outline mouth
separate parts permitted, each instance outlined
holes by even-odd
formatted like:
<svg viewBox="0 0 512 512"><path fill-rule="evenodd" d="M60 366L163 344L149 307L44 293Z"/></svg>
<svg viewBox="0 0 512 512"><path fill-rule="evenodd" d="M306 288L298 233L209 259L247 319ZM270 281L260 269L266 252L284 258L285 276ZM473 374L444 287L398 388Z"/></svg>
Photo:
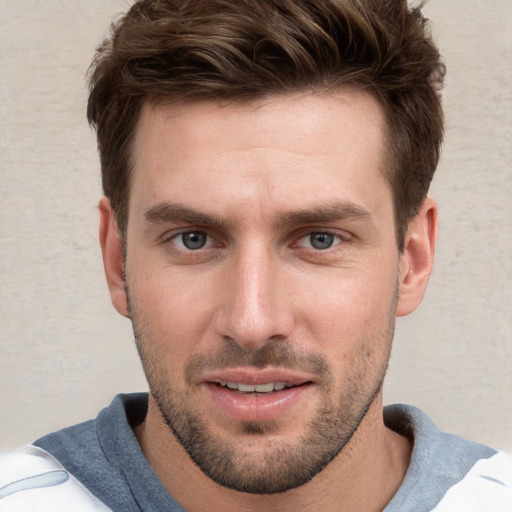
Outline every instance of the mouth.
<svg viewBox="0 0 512 512"><path fill-rule="evenodd" d="M250 371L241 369L224 371L203 381L204 388L207 392L210 399L210 405L224 417L245 421L268 421L282 418L292 413L299 406L306 407L312 391L315 387L312 379L285 371L268 370Z"/></svg>
<svg viewBox="0 0 512 512"><path fill-rule="evenodd" d="M258 395L264 396L274 392L297 387L298 385L285 382L271 382L259 384L250 384L234 382L221 381L217 383L214 383L220 387L225 388L231 391L243 394ZM299 385L299 386L308 384L308 382Z"/></svg>

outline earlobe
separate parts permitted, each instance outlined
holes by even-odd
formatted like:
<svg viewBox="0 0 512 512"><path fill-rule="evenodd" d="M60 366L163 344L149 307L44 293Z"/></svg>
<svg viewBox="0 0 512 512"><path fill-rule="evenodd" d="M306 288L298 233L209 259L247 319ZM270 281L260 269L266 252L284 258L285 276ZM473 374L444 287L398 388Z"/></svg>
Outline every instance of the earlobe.
<svg viewBox="0 0 512 512"><path fill-rule="evenodd" d="M438 211L436 203L432 198L428 197L423 203L418 214L410 221L405 240L404 249L400 259L399 286L399 298L397 308L397 316L404 316L413 312L421 303L432 271L438 227Z"/></svg>
<svg viewBox="0 0 512 512"><path fill-rule="evenodd" d="M99 204L99 212L100 216L99 229L99 235L105 273L108 286L112 302L117 311L125 317L129 317L129 311L125 288L125 281L122 243L119 234L109 199L103 196Z"/></svg>

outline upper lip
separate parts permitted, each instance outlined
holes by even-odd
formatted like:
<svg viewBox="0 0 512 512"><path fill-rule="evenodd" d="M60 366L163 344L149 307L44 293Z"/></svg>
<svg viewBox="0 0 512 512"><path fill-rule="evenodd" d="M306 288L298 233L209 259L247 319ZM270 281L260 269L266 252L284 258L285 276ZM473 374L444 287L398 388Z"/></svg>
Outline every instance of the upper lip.
<svg viewBox="0 0 512 512"><path fill-rule="evenodd" d="M312 376L306 374L285 369L271 368L260 369L244 368L228 368L209 372L202 376L201 382L206 383L211 383L230 382L251 385L256 385L265 384L273 382L283 382L289 385L296 386L314 381Z"/></svg>

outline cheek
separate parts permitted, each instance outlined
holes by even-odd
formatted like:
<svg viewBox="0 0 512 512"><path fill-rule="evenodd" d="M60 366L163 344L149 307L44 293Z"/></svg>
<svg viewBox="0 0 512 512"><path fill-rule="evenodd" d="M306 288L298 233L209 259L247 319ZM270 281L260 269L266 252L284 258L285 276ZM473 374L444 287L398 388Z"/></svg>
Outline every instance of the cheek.
<svg viewBox="0 0 512 512"><path fill-rule="evenodd" d="M322 280L317 280L315 286L310 286L300 294L304 300L303 305L297 307L301 319L300 323L306 326L309 335L326 347L347 353L364 339L374 338L387 330L390 320L394 315L393 309L396 287L395 279L390 278L393 274L388 272L384 275L377 276L372 273L366 273L361 270L354 275L350 276L332 276L328 279Z"/></svg>
<svg viewBox="0 0 512 512"><path fill-rule="evenodd" d="M171 354L174 361L182 360L198 350L198 346L205 340L210 329L213 305L216 303L214 289L211 283L191 274L176 271L170 267L164 268L152 268L147 264L141 272L132 272L128 278L131 299L141 328L146 338L150 339L152 344L158 347L159 352L166 355Z"/></svg>

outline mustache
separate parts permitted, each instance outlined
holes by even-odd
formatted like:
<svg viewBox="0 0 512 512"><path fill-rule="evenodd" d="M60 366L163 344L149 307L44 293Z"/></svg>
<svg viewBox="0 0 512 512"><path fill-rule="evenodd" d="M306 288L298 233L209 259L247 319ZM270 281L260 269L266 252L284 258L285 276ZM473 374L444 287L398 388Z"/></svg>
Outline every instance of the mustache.
<svg viewBox="0 0 512 512"><path fill-rule="evenodd" d="M331 378L330 368L325 357L319 354L302 352L296 348L289 342L281 340L270 340L264 345L255 351L248 351L244 349L234 341L228 340L225 346L214 353L207 353L195 354L190 357L185 367L185 377L187 384L192 384L198 381L204 372L235 367L255 368L262 369L269 366L297 371L303 371L317 376L320 380L329 382Z"/></svg>

